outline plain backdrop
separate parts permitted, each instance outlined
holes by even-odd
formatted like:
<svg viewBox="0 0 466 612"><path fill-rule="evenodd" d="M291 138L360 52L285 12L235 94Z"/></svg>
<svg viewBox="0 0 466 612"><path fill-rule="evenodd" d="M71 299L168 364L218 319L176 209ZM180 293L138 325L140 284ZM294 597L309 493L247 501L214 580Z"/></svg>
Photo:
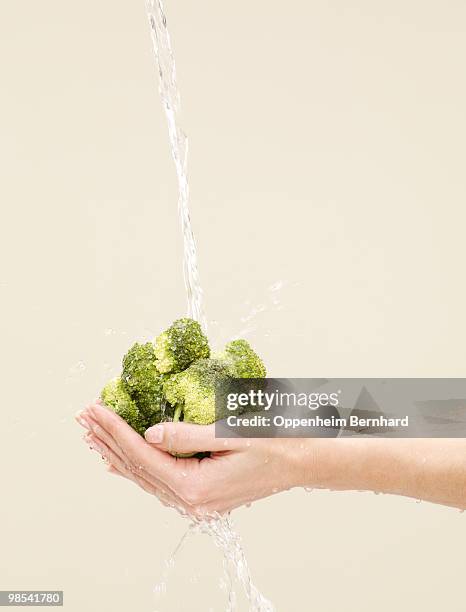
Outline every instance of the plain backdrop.
<svg viewBox="0 0 466 612"><path fill-rule="evenodd" d="M464 60L466 52L466 4L461 0L321 0L208 2L166 1L166 11L176 56L183 104L183 122L190 139L191 204L207 313L214 344L244 332L265 357L271 376L393 376L464 376L466 136ZM165 561L186 529L186 522L132 485L107 475L100 459L87 450L72 416L119 370L121 356L135 339L149 339L185 311L176 187L143 1L23 0L0 5L1 378L0 481L0 589L64 589L66 612L226 610L220 554L206 537L189 538L168 580L166 596L156 602L151 591L163 574ZM464 612L466 518L457 511L412 500L370 494L293 491L233 512L233 521L242 536L256 582L281 612L407 610Z"/></svg>

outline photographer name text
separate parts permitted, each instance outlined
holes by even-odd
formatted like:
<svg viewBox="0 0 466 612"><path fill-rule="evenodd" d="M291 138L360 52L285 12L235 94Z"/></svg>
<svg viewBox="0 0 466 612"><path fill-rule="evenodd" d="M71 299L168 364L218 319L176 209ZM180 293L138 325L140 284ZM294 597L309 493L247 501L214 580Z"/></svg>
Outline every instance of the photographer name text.
<svg viewBox="0 0 466 612"><path fill-rule="evenodd" d="M335 429L344 428L390 428L409 427L409 417L391 418L380 416L368 418L363 418L356 415L351 415L347 418L339 417L333 417L324 418L319 416L298 418L281 415L268 416L255 414L246 416L238 415L229 415L226 419L227 425L234 428L241 427L253 428L274 427L278 427L288 429L296 429L305 427L314 428L330 428Z"/></svg>

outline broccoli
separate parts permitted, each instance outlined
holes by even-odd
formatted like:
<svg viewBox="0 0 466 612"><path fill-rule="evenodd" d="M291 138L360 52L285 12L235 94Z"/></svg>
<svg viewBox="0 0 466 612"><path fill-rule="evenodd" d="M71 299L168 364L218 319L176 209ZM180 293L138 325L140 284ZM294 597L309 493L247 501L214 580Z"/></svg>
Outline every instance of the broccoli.
<svg viewBox="0 0 466 612"><path fill-rule="evenodd" d="M216 384L228 378L230 370L228 364L219 359L201 359L192 364L187 370L169 377L163 385L165 396L170 403L176 406L174 420L183 420L188 422L205 425L212 423L216 420L215 413L215 394Z"/></svg>
<svg viewBox="0 0 466 612"><path fill-rule="evenodd" d="M159 421L163 408L164 399L162 392L162 386L163 376L157 371L154 345L150 342L143 344L135 343L123 358L122 381L125 388L129 395L134 400L142 415L147 422L149 426Z"/></svg>
<svg viewBox="0 0 466 612"><path fill-rule="evenodd" d="M105 405L113 410L141 435L143 435L146 428L145 421L142 417L136 404L126 390L121 378L117 377L108 382L101 393L101 398Z"/></svg>
<svg viewBox="0 0 466 612"><path fill-rule="evenodd" d="M191 319L185 318L175 321L171 327L156 338L155 343L134 344L123 358L121 378L117 378L109 382L100 394L103 402L123 418L141 435L151 426L162 421L183 421L204 425L213 423L220 416L216 412L215 397L216 391L224 392L219 383L228 383L235 378L252 379L264 379L267 372L262 361L246 340L236 340L228 343L223 351L211 358L208 341L197 322Z"/></svg>
<svg viewBox="0 0 466 612"><path fill-rule="evenodd" d="M237 339L227 344L223 352L215 356L229 364L231 376L235 378L264 378L266 375L266 369L261 359L255 352L247 341L243 339Z"/></svg>
<svg viewBox="0 0 466 612"><path fill-rule="evenodd" d="M170 404L176 407L175 414L175 419L200 424L210 424L216 420L215 403L215 393L218 383L236 378L265 378L266 370L262 361L245 340L237 340L227 344L224 351L213 358L196 360L190 367L183 371L167 377L163 384L163 393Z"/></svg>
<svg viewBox="0 0 466 612"><path fill-rule="evenodd" d="M167 375L163 383L163 390L164 396L170 405L174 406L175 408L181 405L184 401L185 392L184 389L184 385L186 377L186 371L181 372L170 375Z"/></svg>
<svg viewBox="0 0 466 612"><path fill-rule="evenodd" d="M190 364L199 359L208 358L210 355L210 351L208 341L201 328L198 322L188 318L183 318L174 322L170 328L158 336L155 341L155 347L156 367L160 373L176 373L186 369Z"/></svg>

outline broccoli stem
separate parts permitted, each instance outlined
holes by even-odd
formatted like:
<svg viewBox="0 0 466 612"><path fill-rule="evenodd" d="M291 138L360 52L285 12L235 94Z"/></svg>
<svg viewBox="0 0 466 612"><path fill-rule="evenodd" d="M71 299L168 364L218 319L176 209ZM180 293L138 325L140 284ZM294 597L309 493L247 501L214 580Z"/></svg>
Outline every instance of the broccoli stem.
<svg viewBox="0 0 466 612"><path fill-rule="evenodd" d="M173 422L179 422L182 412L182 405L180 404L176 407L173 419Z"/></svg>

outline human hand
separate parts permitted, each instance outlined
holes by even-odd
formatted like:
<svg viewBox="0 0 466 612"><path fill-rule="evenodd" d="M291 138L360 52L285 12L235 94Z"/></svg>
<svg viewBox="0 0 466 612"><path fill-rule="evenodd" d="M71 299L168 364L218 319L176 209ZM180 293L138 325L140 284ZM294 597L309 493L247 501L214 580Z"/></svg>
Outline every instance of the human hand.
<svg viewBox="0 0 466 612"><path fill-rule="evenodd" d="M296 486L342 490L367 490L407 496L465 509L466 505L466 440L418 439L226 439L216 438L214 425L203 426L186 423L162 423L147 429L145 440L111 410L96 402L78 415L76 420L88 430L85 438L91 447L102 455L109 464L109 471L132 480L147 492L158 496L163 503L197 518L226 513L236 507ZM174 457L171 453L183 454L210 451L210 456L201 459Z"/></svg>
<svg viewBox="0 0 466 612"><path fill-rule="evenodd" d="M303 486L312 475L306 476L302 458L305 453L310 454L310 449L297 440L283 439L216 439L214 425L204 426L185 423L165 423L154 426L146 431L146 441L116 414L99 403L94 403L78 415L76 420L88 430L85 438L89 446L101 454L109 464L109 471L132 480L147 492L156 495L166 504L197 517L225 513L237 507L295 486ZM210 456L202 459L174 457L171 453L183 454L210 451Z"/></svg>

